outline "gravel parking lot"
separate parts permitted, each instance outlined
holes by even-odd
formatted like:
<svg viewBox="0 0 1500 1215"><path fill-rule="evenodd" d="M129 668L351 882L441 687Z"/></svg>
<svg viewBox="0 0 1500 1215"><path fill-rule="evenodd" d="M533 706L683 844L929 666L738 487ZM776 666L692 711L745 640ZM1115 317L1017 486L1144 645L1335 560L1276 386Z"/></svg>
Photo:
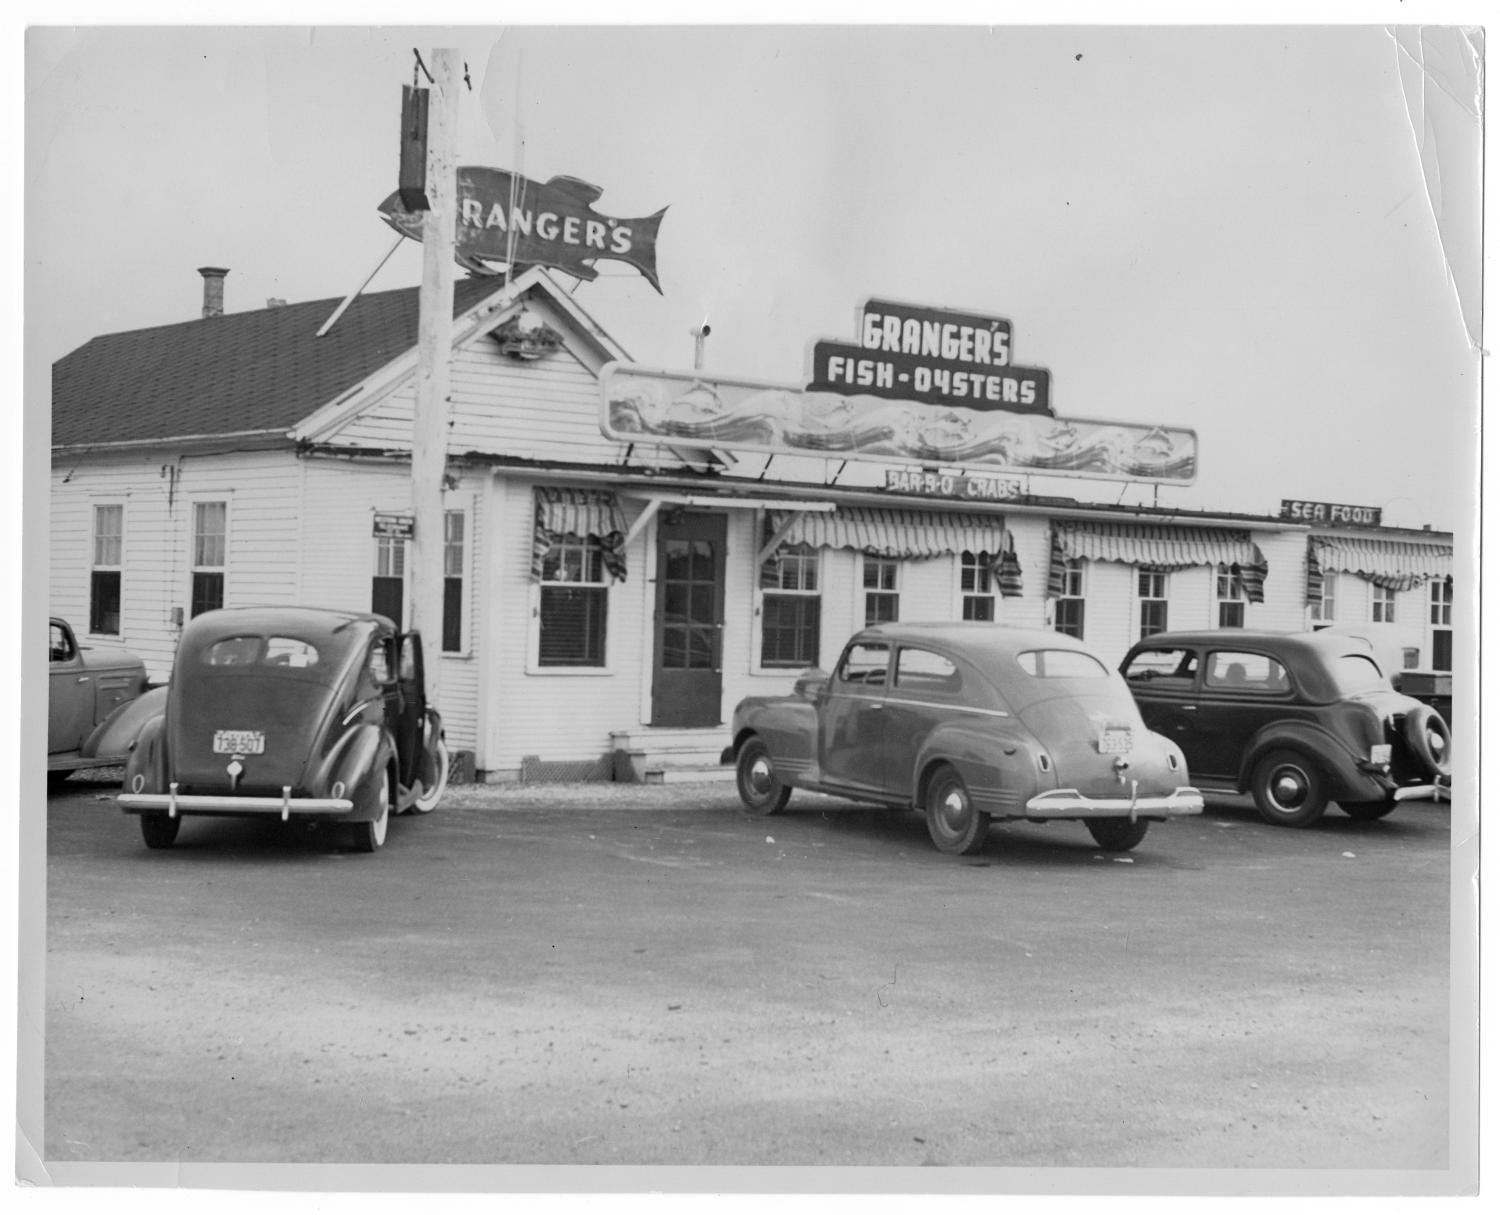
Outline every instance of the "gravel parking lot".
<svg viewBox="0 0 1500 1215"><path fill-rule="evenodd" d="M997 826L983 855L956 859L933 851L920 818L799 794L784 817L746 818L729 784L455 787L432 816L396 819L383 852L359 857L328 831L228 820L187 820L176 849L150 853L104 783L76 777L49 798L45 1152L53 1161L334 1162L1377 1169L1412 1193L1449 1166L1449 809L1414 805L1376 824L1333 813L1305 832L1265 827L1245 802L1215 802L1201 818L1156 827L1134 854L1102 854L1080 824Z"/></svg>

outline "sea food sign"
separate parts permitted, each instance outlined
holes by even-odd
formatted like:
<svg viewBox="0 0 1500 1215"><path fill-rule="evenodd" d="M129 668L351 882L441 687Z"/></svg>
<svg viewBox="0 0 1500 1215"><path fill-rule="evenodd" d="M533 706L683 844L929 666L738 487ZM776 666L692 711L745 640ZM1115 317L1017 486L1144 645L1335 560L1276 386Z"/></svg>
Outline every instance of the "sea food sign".
<svg viewBox="0 0 1500 1215"><path fill-rule="evenodd" d="M1280 516L1284 519L1316 525L1334 525L1379 527L1382 516L1382 508L1300 500L1282 500Z"/></svg>
<svg viewBox="0 0 1500 1215"><path fill-rule="evenodd" d="M822 456L962 469L976 475L1044 473L1181 485L1192 484L1197 474L1197 437L1190 429L1056 417L1048 411L1048 374L1010 365L1010 328L1007 322L976 324L977 317L871 301L863 316L881 318L863 327L859 346L816 343L814 376L808 388L611 363L601 373L601 430L610 438L629 443L652 441L803 456ZM976 496L1013 497L1010 485L976 486ZM926 324L938 324L936 357L924 353ZM899 492L927 492L914 481L898 479L889 486ZM854 360L853 384L843 379L845 365L831 360Z"/></svg>
<svg viewBox="0 0 1500 1215"><path fill-rule="evenodd" d="M646 218L617 219L592 210L603 190L573 177L557 176L542 184L503 170L468 165L457 170L456 257L465 264L501 262L516 270L535 265L551 266L582 280L594 280L598 274L592 263L600 259L617 260L635 267L660 294L656 265L656 239L666 208ZM403 235L421 242L425 213L406 210L397 191L385 199L378 208L385 221Z"/></svg>

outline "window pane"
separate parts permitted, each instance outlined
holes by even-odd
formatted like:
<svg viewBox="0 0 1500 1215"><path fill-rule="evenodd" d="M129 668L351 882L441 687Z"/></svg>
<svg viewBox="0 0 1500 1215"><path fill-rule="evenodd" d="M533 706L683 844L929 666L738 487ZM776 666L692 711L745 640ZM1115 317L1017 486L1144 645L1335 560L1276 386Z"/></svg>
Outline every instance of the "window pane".
<svg viewBox="0 0 1500 1215"><path fill-rule="evenodd" d="M462 595L463 581L462 577L447 577L444 581L443 616L442 625L442 651L447 652L461 652Z"/></svg>
<svg viewBox="0 0 1500 1215"><path fill-rule="evenodd" d="M121 564L121 544L123 507L118 505L94 507L94 566L117 566Z"/></svg>
<svg viewBox="0 0 1500 1215"><path fill-rule="evenodd" d="M1182 687L1191 685L1196 675L1197 659L1195 651L1179 649L1152 649L1141 651L1133 657L1125 673L1127 680L1133 682L1146 682L1169 687Z"/></svg>
<svg viewBox="0 0 1500 1215"><path fill-rule="evenodd" d="M96 634L120 635L120 613L121 573L117 570L94 570L91 575L90 632Z"/></svg>
<svg viewBox="0 0 1500 1215"><path fill-rule="evenodd" d="M898 653L896 685L906 691L948 692L956 691L960 683L960 675L954 663L945 656L921 649L904 648Z"/></svg>
<svg viewBox="0 0 1500 1215"><path fill-rule="evenodd" d="M403 621L403 580L399 577L377 576L372 580L371 612L384 616L394 622L399 629Z"/></svg>
<svg viewBox="0 0 1500 1215"><path fill-rule="evenodd" d="M1110 672L1101 662L1089 654L1071 650L1038 650L1021 652L1017 657L1018 663L1027 674L1040 678L1107 678Z"/></svg>
<svg viewBox="0 0 1500 1215"><path fill-rule="evenodd" d="M205 611L220 609L223 605L223 594L224 576L220 573L195 572L192 577L192 586L190 616L195 616Z"/></svg>
<svg viewBox="0 0 1500 1215"><path fill-rule="evenodd" d="M1284 669L1279 662L1264 655L1235 652L1215 652L1209 656L1204 682L1205 686L1229 691L1280 692L1289 689L1289 682Z"/></svg>
<svg viewBox="0 0 1500 1215"><path fill-rule="evenodd" d="M963 600L963 619L989 622L994 620L994 600L990 597L969 596Z"/></svg>
<svg viewBox="0 0 1500 1215"><path fill-rule="evenodd" d="M817 662L819 644L820 598L813 596L767 594L764 599L762 617L762 666L810 666Z"/></svg>
<svg viewBox="0 0 1500 1215"><path fill-rule="evenodd" d="M884 645L857 644L849 648L839 666L838 677L840 681L848 683L881 684L885 682L889 665L889 647Z"/></svg>
<svg viewBox="0 0 1500 1215"><path fill-rule="evenodd" d="M219 567L225 564L225 545L226 503L196 503L194 509L194 565L200 567Z"/></svg>
<svg viewBox="0 0 1500 1215"><path fill-rule="evenodd" d="M460 511L450 511L445 513L444 576L457 578L462 576L464 568L464 514Z"/></svg>
<svg viewBox="0 0 1500 1215"><path fill-rule="evenodd" d="M1055 617L1055 631L1082 640L1085 600L1078 598L1064 598L1057 601Z"/></svg>
<svg viewBox="0 0 1500 1215"><path fill-rule="evenodd" d="M603 587L560 587L544 586L541 591L539 657L540 665L579 666L604 666L607 592Z"/></svg>

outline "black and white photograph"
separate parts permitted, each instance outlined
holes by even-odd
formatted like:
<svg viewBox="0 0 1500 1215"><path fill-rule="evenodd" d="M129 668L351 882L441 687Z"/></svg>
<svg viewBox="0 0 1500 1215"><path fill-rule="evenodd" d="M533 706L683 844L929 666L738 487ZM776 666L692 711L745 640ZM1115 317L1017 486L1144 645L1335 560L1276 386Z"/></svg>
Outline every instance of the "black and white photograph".
<svg viewBox="0 0 1500 1215"><path fill-rule="evenodd" d="M337 1193L1471 1197L1479 1193L1479 662L1485 29L1462 5L1364 3L1353 13L959 6L871 11L464 12L373 6L354 23L318 10L35 18L24 29L21 423L11 454L22 581L17 636L17 1185L34 1189Z"/></svg>

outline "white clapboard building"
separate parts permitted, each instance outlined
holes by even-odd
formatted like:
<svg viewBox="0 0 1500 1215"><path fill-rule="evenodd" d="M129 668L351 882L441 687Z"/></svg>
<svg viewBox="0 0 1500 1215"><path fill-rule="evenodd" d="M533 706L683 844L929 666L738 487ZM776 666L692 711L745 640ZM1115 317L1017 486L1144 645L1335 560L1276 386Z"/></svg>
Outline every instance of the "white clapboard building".
<svg viewBox="0 0 1500 1215"><path fill-rule="evenodd" d="M442 653L442 710L451 742L485 779L654 779L716 762L734 704L744 695L787 692L800 669L832 663L850 631L876 619L976 619L1060 629L1080 636L1113 662L1145 631L1228 626L1298 629L1328 623L1368 637L1396 666L1452 667L1452 535L1284 518L1110 506L1024 493L1002 502L929 497L887 489L880 465L607 439L601 429L601 370L628 354L542 269L515 278L471 277L456 283L447 448L444 623L428 654ZM223 271L207 270L204 316L172 325L97 337L53 366L50 610L72 621L83 643L136 651L158 679L169 673L183 620L208 607L299 603L386 613L400 623L409 610L410 448L417 365L417 289L360 296L321 337L338 299L224 313Z"/></svg>

